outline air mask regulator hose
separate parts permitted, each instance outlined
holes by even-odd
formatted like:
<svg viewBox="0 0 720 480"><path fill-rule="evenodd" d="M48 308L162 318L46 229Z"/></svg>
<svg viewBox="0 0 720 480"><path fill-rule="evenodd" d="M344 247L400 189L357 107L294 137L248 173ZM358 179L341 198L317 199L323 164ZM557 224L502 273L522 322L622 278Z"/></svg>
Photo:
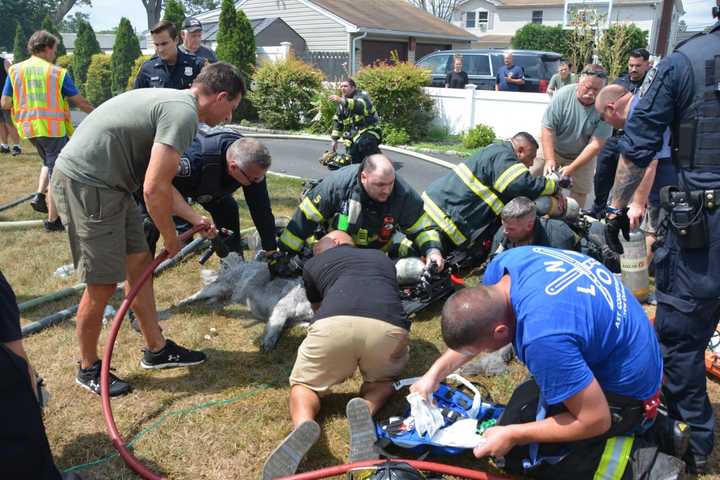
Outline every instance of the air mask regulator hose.
<svg viewBox="0 0 720 480"><path fill-rule="evenodd" d="M146 480L166 480L166 478L158 475L142 464L131 452L126 446L124 441L118 430L112 413L109 392L109 374L114 345L120 328L127 312L142 287L152 275L157 266L169 256L167 250L163 250L151 263L142 274L140 278L123 300L113 320L103 358L100 376L103 413L110 438L115 448L124 461L133 471ZM210 225L202 224L194 227L180 236L180 241L184 242L198 232L207 230Z"/></svg>

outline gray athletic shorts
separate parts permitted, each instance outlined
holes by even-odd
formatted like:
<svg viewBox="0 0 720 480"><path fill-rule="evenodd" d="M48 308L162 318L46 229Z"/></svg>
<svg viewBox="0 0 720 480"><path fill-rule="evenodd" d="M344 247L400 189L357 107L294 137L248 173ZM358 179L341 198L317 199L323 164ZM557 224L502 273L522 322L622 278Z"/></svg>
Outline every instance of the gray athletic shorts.
<svg viewBox="0 0 720 480"><path fill-rule="evenodd" d="M125 280L127 255L149 251L143 228L143 219L139 207L130 193L91 186L71 179L58 171L51 181L52 194L59 214L68 232L73 261L81 281L90 284L114 284Z"/></svg>

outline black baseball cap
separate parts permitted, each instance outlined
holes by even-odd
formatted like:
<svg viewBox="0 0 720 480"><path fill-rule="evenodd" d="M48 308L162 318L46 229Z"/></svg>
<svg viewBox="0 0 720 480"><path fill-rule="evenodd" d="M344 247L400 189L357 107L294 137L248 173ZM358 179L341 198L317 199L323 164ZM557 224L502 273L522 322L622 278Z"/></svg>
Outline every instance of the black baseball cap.
<svg viewBox="0 0 720 480"><path fill-rule="evenodd" d="M181 29L190 32L202 31L202 25L200 21L192 17L187 17L183 21Z"/></svg>

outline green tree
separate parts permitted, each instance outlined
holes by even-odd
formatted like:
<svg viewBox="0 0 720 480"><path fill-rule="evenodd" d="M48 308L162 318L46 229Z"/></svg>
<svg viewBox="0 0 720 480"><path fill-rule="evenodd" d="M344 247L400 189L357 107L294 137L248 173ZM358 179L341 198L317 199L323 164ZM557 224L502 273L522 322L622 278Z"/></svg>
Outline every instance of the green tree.
<svg viewBox="0 0 720 480"><path fill-rule="evenodd" d="M111 68L111 57L103 53L93 55L87 73L87 79L85 85L85 94L87 98L93 105L97 106L112 97L111 84L112 69Z"/></svg>
<svg viewBox="0 0 720 480"><path fill-rule="evenodd" d="M131 67L130 74L128 78L127 83L126 90L130 90L134 88L134 83L139 72L143 64L144 63L151 58L149 55L142 55L137 57Z"/></svg>
<svg viewBox="0 0 720 480"><path fill-rule="evenodd" d="M614 24L604 32L598 44L598 55L603 66L607 69L609 78L614 79L626 72L629 56L631 51L637 48L643 48L647 46L647 31L642 30L633 24Z"/></svg>
<svg viewBox="0 0 720 480"><path fill-rule="evenodd" d="M135 61L141 54L139 41L134 31L130 21L126 18L122 17L119 24L111 58L111 66L112 74L111 89L113 96L125 91L128 79L131 73L132 67Z"/></svg>
<svg viewBox="0 0 720 480"><path fill-rule="evenodd" d="M512 48L519 49L549 51L559 53L563 55L567 54L568 31L564 30L561 25L552 26L530 23L517 30L512 39Z"/></svg>
<svg viewBox="0 0 720 480"><path fill-rule="evenodd" d="M93 55L101 53L100 47L94 32L89 23L85 22L80 22L75 44L73 59L73 66L74 80L83 93L84 91L84 85L86 81L87 72Z"/></svg>
<svg viewBox="0 0 720 480"><path fill-rule="evenodd" d="M63 19L61 23L61 30L65 32L77 33L81 22L89 22L89 14L83 12L76 11L74 14Z"/></svg>
<svg viewBox="0 0 720 480"><path fill-rule="evenodd" d="M26 59L30 56L27 50L27 38L20 23L17 23L16 26L13 47L13 62L17 63Z"/></svg>
<svg viewBox="0 0 720 480"><path fill-rule="evenodd" d="M185 11L182 4L177 0L166 0L164 4L164 9L163 20L167 20L173 22L176 26L178 30L180 30L182 23L186 16Z"/></svg>
<svg viewBox="0 0 720 480"><path fill-rule="evenodd" d="M54 35L58 38L59 42L57 50L57 57L62 56L67 54L62 35L59 32L56 26L49 15L46 15L43 20L41 27L42 30L45 30Z"/></svg>

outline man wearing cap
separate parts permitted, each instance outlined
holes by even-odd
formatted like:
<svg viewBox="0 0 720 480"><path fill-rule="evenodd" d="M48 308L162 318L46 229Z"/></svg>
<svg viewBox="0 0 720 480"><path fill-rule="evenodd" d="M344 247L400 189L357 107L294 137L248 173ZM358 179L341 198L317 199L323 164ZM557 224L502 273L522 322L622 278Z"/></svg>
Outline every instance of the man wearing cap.
<svg viewBox="0 0 720 480"><path fill-rule="evenodd" d="M182 52L194 55L208 63L213 63L218 60L214 51L202 45L202 34L203 28L201 22L195 18L191 17L186 17L182 24L181 36L182 44L178 47Z"/></svg>
<svg viewBox="0 0 720 480"><path fill-rule="evenodd" d="M133 88L168 88L181 90L189 88L205 64L205 60L180 50L177 45L177 30L174 23L166 20L162 20L150 30L153 43L157 54L143 64L136 78Z"/></svg>

